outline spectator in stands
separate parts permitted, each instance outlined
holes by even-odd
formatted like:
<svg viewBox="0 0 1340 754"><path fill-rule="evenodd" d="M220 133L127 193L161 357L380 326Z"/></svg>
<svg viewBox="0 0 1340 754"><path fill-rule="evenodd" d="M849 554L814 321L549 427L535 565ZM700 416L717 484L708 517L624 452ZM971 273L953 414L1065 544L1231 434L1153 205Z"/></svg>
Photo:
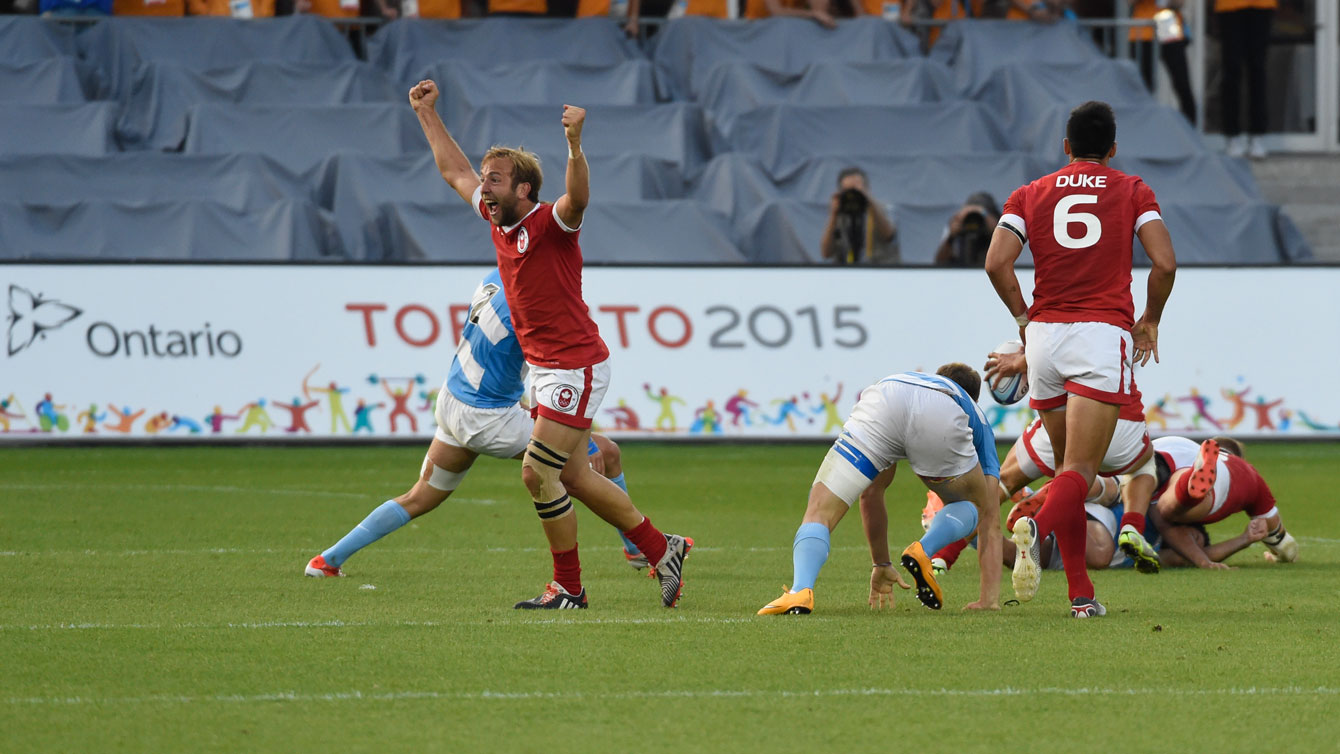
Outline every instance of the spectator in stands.
<svg viewBox="0 0 1340 754"><path fill-rule="evenodd" d="M936 252L934 263L939 266L983 268L990 241L1000 217L1000 211L992 195L986 192L977 192L968 197L964 204L950 219L943 238Z"/></svg>
<svg viewBox="0 0 1340 754"><path fill-rule="evenodd" d="M852 166L841 170L838 179L838 189L832 197L829 215L821 242L821 257L838 265L895 265L899 263L899 251L896 241L896 229L883 205L870 195L867 176L861 168Z"/></svg>
<svg viewBox="0 0 1340 754"><path fill-rule="evenodd" d="M1168 73L1182 113L1190 123L1195 124L1196 120L1194 95L1192 91L1186 53L1188 42L1185 32L1185 21L1181 13L1184 0L1136 0L1131 9L1131 18L1156 20L1155 27L1133 27L1129 34L1143 79L1150 91L1154 91L1154 47L1157 40L1158 53Z"/></svg>
<svg viewBox="0 0 1340 754"><path fill-rule="evenodd" d="M112 0L41 0L38 4L39 11L42 15L57 16L99 16L111 14L113 9ZM18 0L13 3L14 12L30 13L31 4L23 4Z"/></svg>
<svg viewBox="0 0 1340 754"><path fill-rule="evenodd" d="M230 16L236 18L260 18L271 17L275 15L275 0L187 0L186 8L188 15L201 16Z"/></svg>
<svg viewBox="0 0 1340 754"><path fill-rule="evenodd" d="M627 7L627 20L624 28L629 37L636 37L640 34L639 22L643 17L664 18L673 18L679 16L701 16L725 19L731 15L727 3L735 0L649 0L645 4L640 0L629 0Z"/></svg>
<svg viewBox="0 0 1340 754"><path fill-rule="evenodd" d="M827 28L836 28L835 17L838 11L834 6L837 0L746 0L745 17L751 19L758 19L776 16L787 16L809 18Z"/></svg>
<svg viewBox="0 0 1340 754"><path fill-rule="evenodd" d="M1265 158L1266 150L1260 137L1265 133L1267 124L1266 97L1266 55L1270 39L1273 14L1278 5L1278 0L1215 0L1214 6L1219 25L1221 57L1220 93L1223 131L1228 139L1228 152L1230 156L1240 157L1246 155L1256 159ZM1241 88L1244 66L1248 91L1248 136L1243 136L1240 122Z"/></svg>

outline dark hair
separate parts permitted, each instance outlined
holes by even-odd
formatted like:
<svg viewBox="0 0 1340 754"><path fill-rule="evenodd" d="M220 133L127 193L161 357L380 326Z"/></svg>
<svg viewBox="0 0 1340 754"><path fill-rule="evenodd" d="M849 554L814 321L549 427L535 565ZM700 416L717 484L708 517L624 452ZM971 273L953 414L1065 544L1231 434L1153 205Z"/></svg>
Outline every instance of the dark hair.
<svg viewBox="0 0 1340 754"><path fill-rule="evenodd" d="M1203 524L1198 522L1194 523L1183 524L1194 531L1198 531L1204 539L1204 544L1201 548L1208 548L1212 543L1211 538L1207 530Z"/></svg>
<svg viewBox="0 0 1340 754"><path fill-rule="evenodd" d="M1243 444L1234 438L1223 436L1213 438L1219 445L1222 450L1245 460L1245 450Z"/></svg>
<svg viewBox="0 0 1340 754"><path fill-rule="evenodd" d="M1115 143L1116 137L1115 115L1109 104L1098 101L1090 101L1082 104L1071 111L1066 128L1066 136L1069 141L1071 157L1099 159L1106 158Z"/></svg>
<svg viewBox="0 0 1340 754"><path fill-rule="evenodd" d="M978 400L980 395L981 379L977 371L970 366L960 362L952 362L944 365L937 369L936 374L947 378L956 383L965 390L974 402Z"/></svg>
<svg viewBox="0 0 1340 754"><path fill-rule="evenodd" d="M860 176L865 184L869 184L868 176L862 168L855 166L850 166L841 170L838 175L837 184L840 188L842 183L847 177L855 175Z"/></svg>

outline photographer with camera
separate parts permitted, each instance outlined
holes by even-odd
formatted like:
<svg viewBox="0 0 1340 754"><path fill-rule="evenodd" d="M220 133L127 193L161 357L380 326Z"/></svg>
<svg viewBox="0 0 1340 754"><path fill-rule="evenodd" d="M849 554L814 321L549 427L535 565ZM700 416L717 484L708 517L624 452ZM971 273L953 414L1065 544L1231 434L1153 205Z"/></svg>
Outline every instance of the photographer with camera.
<svg viewBox="0 0 1340 754"><path fill-rule="evenodd" d="M1000 211L993 197L988 192L977 192L968 197L964 205L950 219L944 236L935 254L934 265L941 266L983 268L988 247L1000 216Z"/></svg>
<svg viewBox="0 0 1340 754"><path fill-rule="evenodd" d="M886 208L870 196L867 175L858 167L847 167L838 174L838 188L831 200L830 212L821 241L821 256L837 265L895 265L899 263L899 250L895 239L896 228L889 218Z"/></svg>

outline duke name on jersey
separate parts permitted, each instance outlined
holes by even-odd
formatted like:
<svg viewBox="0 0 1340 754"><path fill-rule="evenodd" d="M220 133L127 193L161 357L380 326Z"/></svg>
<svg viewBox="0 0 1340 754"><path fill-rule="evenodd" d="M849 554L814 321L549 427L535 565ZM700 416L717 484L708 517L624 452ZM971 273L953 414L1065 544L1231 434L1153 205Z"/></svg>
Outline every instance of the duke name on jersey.
<svg viewBox="0 0 1340 754"><path fill-rule="evenodd" d="M472 297L471 304L445 386L452 395L463 403L478 408L504 408L517 404L525 390L524 381L527 365L512 325L510 310L499 271L494 268L482 281Z"/></svg>

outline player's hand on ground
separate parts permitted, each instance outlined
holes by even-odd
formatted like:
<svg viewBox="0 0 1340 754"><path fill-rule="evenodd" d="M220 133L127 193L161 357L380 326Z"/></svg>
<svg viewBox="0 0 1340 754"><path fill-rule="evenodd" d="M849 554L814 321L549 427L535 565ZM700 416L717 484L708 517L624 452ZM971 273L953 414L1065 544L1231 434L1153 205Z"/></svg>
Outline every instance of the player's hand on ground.
<svg viewBox="0 0 1340 754"><path fill-rule="evenodd" d="M896 569L891 566L877 566L872 569L869 605L873 609L891 608L895 606L895 599L892 587L896 584L905 590L911 587L904 582Z"/></svg>
<svg viewBox="0 0 1340 754"><path fill-rule="evenodd" d="M990 352L984 368L984 376L989 384L994 388L998 383L1016 375L1025 373L1027 368L1026 357L1022 351L1017 353L1005 354Z"/></svg>
<svg viewBox="0 0 1340 754"><path fill-rule="evenodd" d="M584 108L564 104L563 108L562 123L565 130L565 135L569 143L574 146L579 145L586 112Z"/></svg>
<svg viewBox="0 0 1340 754"><path fill-rule="evenodd" d="M1244 533L1247 538L1248 542L1253 543L1263 540L1268 534L1268 525L1265 519L1252 519L1249 522Z"/></svg>
<svg viewBox="0 0 1340 754"><path fill-rule="evenodd" d="M430 80L422 80L409 91L409 101L416 112L427 109L433 109L438 97L439 91L434 81Z"/></svg>
<svg viewBox="0 0 1340 754"><path fill-rule="evenodd" d="M1235 570L1235 568L1224 563L1211 561L1200 566L1202 568L1208 570Z"/></svg>
<svg viewBox="0 0 1340 754"><path fill-rule="evenodd" d="M993 602L989 603L982 600L967 604L963 607L963 611L974 610L997 611L1001 608L998 602Z"/></svg>
<svg viewBox="0 0 1340 754"><path fill-rule="evenodd" d="M1146 365L1152 356L1155 362L1159 362L1158 347L1158 324L1142 319L1134 325L1131 331L1134 347L1133 363L1140 366Z"/></svg>

